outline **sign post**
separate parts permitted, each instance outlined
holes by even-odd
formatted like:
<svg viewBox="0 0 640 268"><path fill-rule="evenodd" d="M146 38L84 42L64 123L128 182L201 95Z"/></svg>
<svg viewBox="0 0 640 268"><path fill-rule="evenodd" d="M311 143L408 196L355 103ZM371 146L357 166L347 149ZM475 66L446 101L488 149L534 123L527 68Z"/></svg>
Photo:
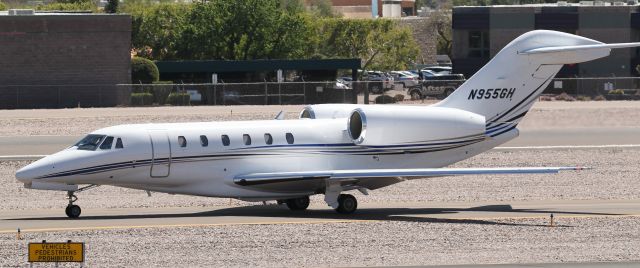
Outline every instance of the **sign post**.
<svg viewBox="0 0 640 268"><path fill-rule="evenodd" d="M65 243L64 242L56 243L48 243L43 240L42 243L28 243L28 262L32 263L35 262L77 262L84 263L84 243L78 242L73 242L69 241Z"/></svg>

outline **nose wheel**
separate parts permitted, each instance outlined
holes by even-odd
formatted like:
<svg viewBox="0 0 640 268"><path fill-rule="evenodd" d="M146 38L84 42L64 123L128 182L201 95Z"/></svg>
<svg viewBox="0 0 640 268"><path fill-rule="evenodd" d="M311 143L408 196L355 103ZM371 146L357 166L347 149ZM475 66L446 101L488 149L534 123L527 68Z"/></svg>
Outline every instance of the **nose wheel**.
<svg viewBox="0 0 640 268"><path fill-rule="evenodd" d="M66 215L70 218L77 218L81 215L81 210L80 206L72 204L76 201L77 201L77 197L75 196L73 191L69 191L68 193L67 191L67 197L69 201L69 203L65 210Z"/></svg>

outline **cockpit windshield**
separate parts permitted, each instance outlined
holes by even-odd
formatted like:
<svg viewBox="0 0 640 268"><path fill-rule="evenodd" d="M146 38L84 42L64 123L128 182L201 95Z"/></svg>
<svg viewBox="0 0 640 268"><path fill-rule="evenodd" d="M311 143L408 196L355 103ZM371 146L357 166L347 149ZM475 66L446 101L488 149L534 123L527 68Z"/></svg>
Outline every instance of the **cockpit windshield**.
<svg viewBox="0 0 640 268"><path fill-rule="evenodd" d="M73 146L76 146L78 150L86 150L93 151L97 149L101 142L105 139L106 135L103 135L89 134Z"/></svg>

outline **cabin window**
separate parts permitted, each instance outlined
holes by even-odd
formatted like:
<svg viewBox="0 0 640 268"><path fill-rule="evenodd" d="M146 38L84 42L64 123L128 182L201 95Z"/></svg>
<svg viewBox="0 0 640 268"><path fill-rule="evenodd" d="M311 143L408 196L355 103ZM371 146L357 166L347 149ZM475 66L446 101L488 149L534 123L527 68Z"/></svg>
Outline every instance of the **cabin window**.
<svg viewBox="0 0 640 268"><path fill-rule="evenodd" d="M251 138L249 134L243 134L243 141L245 145L251 145Z"/></svg>
<svg viewBox="0 0 640 268"><path fill-rule="evenodd" d="M107 150L111 149L114 138L115 137L108 136L108 138L107 136L101 145L100 144L100 149Z"/></svg>
<svg viewBox="0 0 640 268"><path fill-rule="evenodd" d="M267 145L271 145L273 143L273 139L271 135L272 134L266 133L264 135L265 142Z"/></svg>
<svg viewBox="0 0 640 268"><path fill-rule="evenodd" d="M201 135L200 138L200 140L202 147L207 147L208 145L208 139L205 135Z"/></svg>
<svg viewBox="0 0 640 268"><path fill-rule="evenodd" d="M185 137L183 136L179 136L178 138L178 142L179 146L184 148L185 147L187 146L187 142Z"/></svg>
<svg viewBox="0 0 640 268"><path fill-rule="evenodd" d="M122 149L123 147L123 143L121 139L122 138L117 138L116 144L115 148L118 149Z"/></svg>
<svg viewBox="0 0 640 268"><path fill-rule="evenodd" d="M221 138L223 146L229 146L230 144L230 140L228 136L229 135L222 135Z"/></svg>
<svg viewBox="0 0 640 268"><path fill-rule="evenodd" d="M97 149L99 144L103 141L106 136L105 135L101 135L89 134L73 146L76 146L78 150L86 150L93 151Z"/></svg>
<svg viewBox="0 0 640 268"><path fill-rule="evenodd" d="M294 142L294 137L292 133L286 133L286 140L288 144L293 144Z"/></svg>

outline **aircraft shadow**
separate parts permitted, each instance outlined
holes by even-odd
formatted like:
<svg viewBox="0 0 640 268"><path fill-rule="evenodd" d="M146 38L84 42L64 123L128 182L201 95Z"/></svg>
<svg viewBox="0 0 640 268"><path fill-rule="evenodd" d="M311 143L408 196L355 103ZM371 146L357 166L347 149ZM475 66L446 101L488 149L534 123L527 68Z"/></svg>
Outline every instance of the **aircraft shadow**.
<svg viewBox="0 0 640 268"><path fill-rule="evenodd" d="M227 208L202 212L190 213L146 214L89 216L83 216L73 221L133 219L153 219L228 216L239 217L291 218L302 219L321 219L354 220L392 221L409 222L442 223L477 224L519 226L546 226L548 225L514 223L494 221L481 219L458 219L431 217L429 215L455 214L467 211L491 212L530 213L551 214L607 216L625 215L620 214L564 211L554 210L520 209L514 209L509 205L493 205L465 208L360 208L356 213L349 215L339 214L330 209L312 209L304 211L290 211L283 205L255 205L250 206ZM72 220L66 217L32 217L30 218L17 218L5 220ZM572 227L564 225L557 225L557 227ZM499 215L495 217L505 217Z"/></svg>

